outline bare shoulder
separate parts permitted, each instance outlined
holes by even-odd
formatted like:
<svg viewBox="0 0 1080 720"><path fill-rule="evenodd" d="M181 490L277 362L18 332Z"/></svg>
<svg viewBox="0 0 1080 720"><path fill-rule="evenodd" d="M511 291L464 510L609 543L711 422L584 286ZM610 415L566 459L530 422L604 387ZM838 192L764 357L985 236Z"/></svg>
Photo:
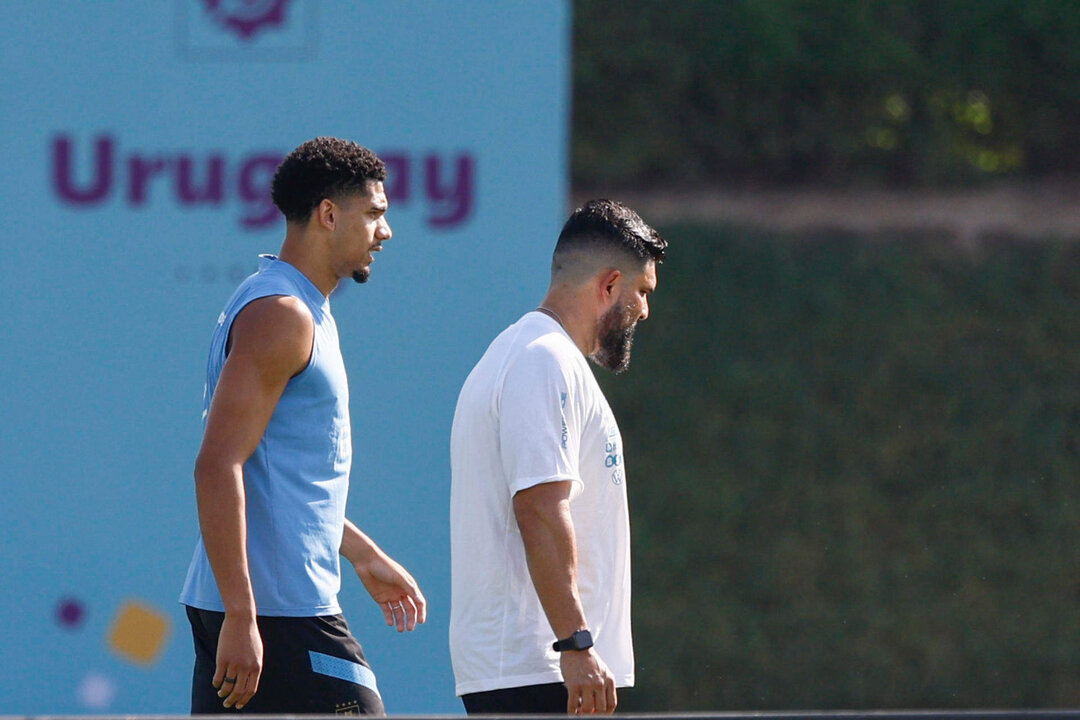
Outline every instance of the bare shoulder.
<svg viewBox="0 0 1080 720"><path fill-rule="evenodd" d="M270 371L286 372L291 376L304 368L309 361L314 334L314 321L310 310L302 300L293 296L275 295L254 300L242 309L235 319L230 332L229 360L243 358Z"/></svg>

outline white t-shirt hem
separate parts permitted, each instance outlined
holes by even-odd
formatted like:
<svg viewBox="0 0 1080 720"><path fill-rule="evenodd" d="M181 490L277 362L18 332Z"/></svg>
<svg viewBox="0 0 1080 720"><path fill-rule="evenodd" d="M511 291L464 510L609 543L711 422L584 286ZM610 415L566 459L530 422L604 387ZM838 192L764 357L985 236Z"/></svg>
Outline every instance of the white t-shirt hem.
<svg viewBox="0 0 1080 720"><path fill-rule="evenodd" d="M555 671L545 673L457 683L454 691L458 697L467 694L534 685L563 682L561 672ZM621 688L633 687L635 683L635 677L633 673L615 677L616 687Z"/></svg>
<svg viewBox="0 0 1080 720"><path fill-rule="evenodd" d="M513 676L466 682L456 684L456 695L460 696L472 693L550 683L562 682L561 672L556 670L543 673Z"/></svg>

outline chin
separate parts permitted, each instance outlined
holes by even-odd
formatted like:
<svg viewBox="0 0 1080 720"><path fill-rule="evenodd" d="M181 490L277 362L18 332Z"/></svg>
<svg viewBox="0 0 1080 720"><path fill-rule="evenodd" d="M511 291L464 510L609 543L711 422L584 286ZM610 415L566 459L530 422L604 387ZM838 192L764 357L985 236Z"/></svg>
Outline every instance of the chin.
<svg viewBox="0 0 1080 720"><path fill-rule="evenodd" d="M369 280L371 272L369 268L362 268L362 269L354 271L352 275L352 278L356 283L361 284L365 283Z"/></svg>

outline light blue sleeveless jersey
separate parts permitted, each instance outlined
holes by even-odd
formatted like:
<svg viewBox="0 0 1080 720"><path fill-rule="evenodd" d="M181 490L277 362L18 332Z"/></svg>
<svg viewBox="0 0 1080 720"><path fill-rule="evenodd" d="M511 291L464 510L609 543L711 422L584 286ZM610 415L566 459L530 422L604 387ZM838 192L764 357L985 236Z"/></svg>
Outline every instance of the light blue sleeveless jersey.
<svg viewBox="0 0 1080 720"><path fill-rule="evenodd" d="M234 293L220 317L212 338L204 396L203 425L225 358L226 343L233 320L247 304L261 297L283 295L298 297L308 306L314 319L314 341L309 366L289 381L258 446L244 466L249 566L258 614L270 616L312 616L341 613L337 598L340 587L339 551L342 539L351 460L351 439L346 372L340 350L338 334L328 299L295 267L270 255L260 255L259 271L245 280ZM200 609L221 611L225 609L200 536L179 601Z"/></svg>

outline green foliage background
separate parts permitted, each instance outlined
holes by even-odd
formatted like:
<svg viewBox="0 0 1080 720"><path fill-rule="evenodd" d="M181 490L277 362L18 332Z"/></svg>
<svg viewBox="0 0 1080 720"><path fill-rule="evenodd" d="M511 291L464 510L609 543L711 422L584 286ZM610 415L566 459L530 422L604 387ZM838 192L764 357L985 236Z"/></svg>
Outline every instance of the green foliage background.
<svg viewBox="0 0 1080 720"><path fill-rule="evenodd" d="M914 184L968 183L1004 175L1043 175L1080 171L1080 4L1074 0L587 0L576 0L574 7L573 172L575 182L583 185L779 182Z"/></svg>
<svg viewBox="0 0 1080 720"><path fill-rule="evenodd" d="M1080 321L1080 245L1065 240L1025 241L985 237L965 246L946 236L784 236L730 227L669 224L660 228L672 243L649 320L640 327L630 373L620 377L597 373L623 428L632 507L638 688L623 694L622 709L643 711L1080 706ZM1070 0L574 0L573 169L575 190L618 197L618 188L662 191L669 200L685 187L775 188L780 186L963 188L990 180L1076 177L1080 164L1080 2Z"/></svg>
<svg viewBox="0 0 1080 720"><path fill-rule="evenodd" d="M628 710L1075 706L1080 699L1080 643L1077 604L1080 593L1080 461L1077 422L1080 417L1080 246L1064 243L992 243L973 253L933 238L779 237L733 230L676 226L661 229L672 243L648 321L640 326L630 371L621 377L597 372L624 431L633 516L635 623L640 688L624 694Z"/></svg>

